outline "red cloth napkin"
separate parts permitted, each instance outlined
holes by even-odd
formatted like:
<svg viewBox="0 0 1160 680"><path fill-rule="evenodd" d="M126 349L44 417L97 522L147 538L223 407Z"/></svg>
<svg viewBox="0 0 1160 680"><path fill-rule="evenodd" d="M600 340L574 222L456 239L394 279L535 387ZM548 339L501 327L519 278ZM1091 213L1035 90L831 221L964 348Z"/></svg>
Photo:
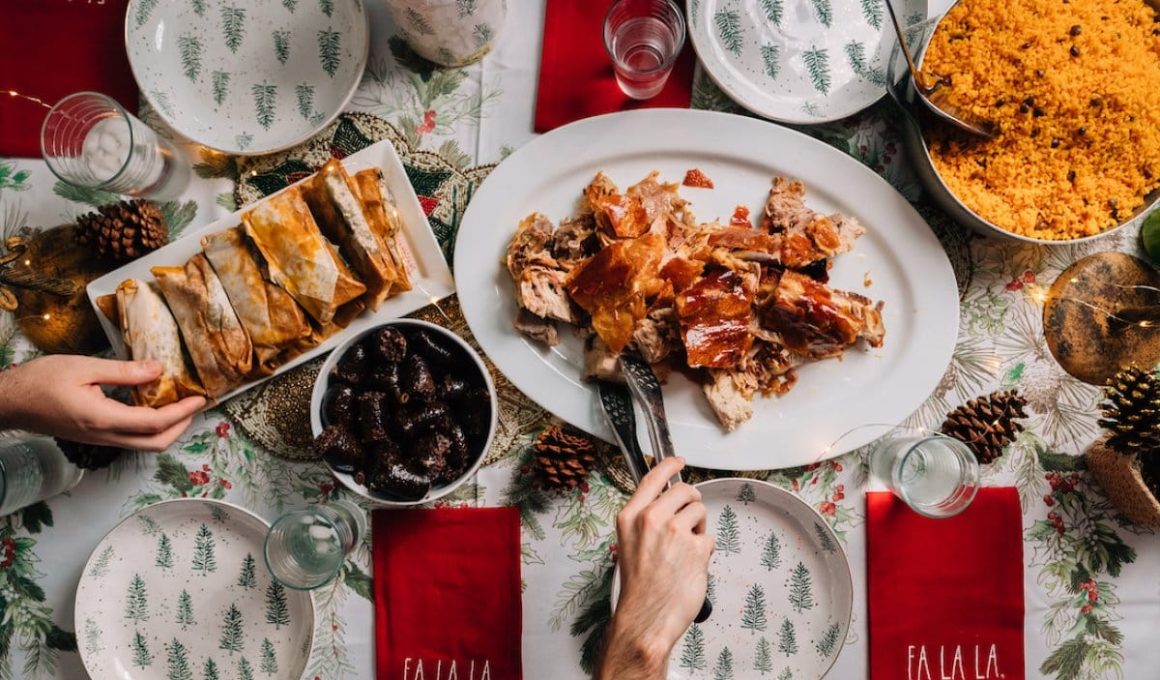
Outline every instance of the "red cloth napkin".
<svg viewBox="0 0 1160 680"><path fill-rule="evenodd" d="M111 96L133 113L137 108L137 88L132 75L124 45L124 22L128 0L0 0L0 156L40 158L40 130L48 109L20 97L7 96L10 90L42 100L51 106L68 94L80 91L95 91Z"/></svg>
<svg viewBox="0 0 1160 680"><path fill-rule="evenodd" d="M376 620L377 680L449 680L519 680L522 676L521 641L522 626L520 521L516 507L476 509L380 510L373 514L373 562Z"/></svg>
<svg viewBox="0 0 1160 680"><path fill-rule="evenodd" d="M579 119L627 109L668 107L687 108L690 104L695 61L693 51L688 39L665 86L657 96L647 101L636 101L624 95L617 85L611 61L603 42L603 19L612 1L595 2L591 0L547 0L534 129L538 132L545 132Z"/></svg>
<svg viewBox="0 0 1160 680"><path fill-rule="evenodd" d="M1022 514L1015 488L982 488L971 505L960 515L942 520L922 517L888 492L867 493L868 571L870 651L870 676L873 680L1024 679L1024 620Z"/></svg>

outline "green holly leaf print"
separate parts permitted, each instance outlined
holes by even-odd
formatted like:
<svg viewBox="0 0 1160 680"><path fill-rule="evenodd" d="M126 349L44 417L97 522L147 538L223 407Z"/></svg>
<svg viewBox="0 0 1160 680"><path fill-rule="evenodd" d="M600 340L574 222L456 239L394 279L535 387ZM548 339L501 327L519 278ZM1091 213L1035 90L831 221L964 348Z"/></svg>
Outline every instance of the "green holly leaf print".
<svg viewBox="0 0 1160 680"><path fill-rule="evenodd" d="M845 45L845 51L849 62L853 71L859 76L877 86L884 87L886 84L886 77L884 72L880 69L873 69L869 67L865 55L865 49L862 43L855 41L851 41Z"/></svg>
<svg viewBox="0 0 1160 680"><path fill-rule="evenodd" d="M251 89L255 104L256 120L263 128L268 130L274 122L277 87L278 86L266 83L254 84Z"/></svg>
<svg viewBox="0 0 1160 680"><path fill-rule="evenodd" d="M340 48L340 34L336 31L325 29L318 32L319 59L322 67L329 76L333 77L341 63Z"/></svg>
<svg viewBox="0 0 1160 680"><path fill-rule="evenodd" d="M861 0L861 8L864 17L871 26L876 29L880 29L883 22L883 9L882 2L885 0Z"/></svg>
<svg viewBox="0 0 1160 680"><path fill-rule="evenodd" d="M283 5L290 13L294 13L297 6L298 0L282 0Z"/></svg>
<svg viewBox="0 0 1160 680"><path fill-rule="evenodd" d="M421 35L433 35L434 31L427 18L421 14L412 7L408 7L405 11L405 16L410 27L416 31Z"/></svg>
<svg viewBox="0 0 1160 680"><path fill-rule="evenodd" d="M781 19L783 12L783 7L782 0L760 0L761 7L767 19L775 25L780 26Z"/></svg>
<svg viewBox="0 0 1160 680"><path fill-rule="evenodd" d="M31 534L39 533L43 527L52 527L54 523L53 515L47 503L42 501L29 506L20 511L21 522L24 528Z"/></svg>
<svg viewBox="0 0 1160 680"><path fill-rule="evenodd" d="M244 23L247 9L236 6L223 6L220 11L222 29L226 44L232 53L236 53L244 37L245 29Z"/></svg>
<svg viewBox="0 0 1160 680"><path fill-rule="evenodd" d="M137 5L134 17L136 26L140 27L147 23L152 12L158 4L158 0L140 0Z"/></svg>
<svg viewBox="0 0 1160 680"><path fill-rule="evenodd" d="M819 21L826 27L830 27L832 23L833 17L832 7L829 0L811 0L816 15Z"/></svg>
<svg viewBox="0 0 1160 680"><path fill-rule="evenodd" d="M777 80L780 70L780 50L778 46L773 44L766 44L761 47L761 54L765 72L772 80Z"/></svg>
<svg viewBox="0 0 1160 680"><path fill-rule="evenodd" d="M485 23L480 24L476 24L473 31L473 39L477 48L480 48L490 42L494 35L494 31L491 26Z"/></svg>
<svg viewBox="0 0 1160 680"><path fill-rule="evenodd" d="M476 5L477 0L457 0L457 10L459 18L463 18L475 13Z"/></svg>
<svg viewBox="0 0 1160 680"><path fill-rule="evenodd" d="M220 106L228 95L231 77L230 73L218 70L212 73L212 93L215 103Z"/></svg>
<svg viewBox="0 0 1160 680"><path fill-rule="evenodd" d="M327 17L331 17L334 9L333 4L333 0L320 0L320 9Z"/></svg>
<svg viewBox="0 0 1160 680"><path fill-rule="evenodd" d="M200 73L202 65L201 59L203 48L202 42L197 36L188 33L179 36L178 41L179 53L184 75L191 81L196 82Z"/></svg>
<svg viewBox="0 0 1160 680"><path fill-rule="evenodd" d="M289 58L290 44L290 32L287 30L275 30L272 35L276 59L282 64L286 64Z"/></svg>
<svg viewBox="0 0 1160 680"><path fill-rule="evenodd" d="M803 53L803 59L811 80L813 87L822 94L828 94L831 84L831 80L828 51L823 48L812 47Z"/></svg>
<svg viewBox="0 0 1160 680"><path fill-rule="evenodd" d="M840 628L839 623L833 623L824 631L822 636L819 640L815 642L815 649L820 656L824 658L828 658L833 655L837 645Z"/></svg>
<svg viewBox="0 0 1160 680"><path fill-rule="evenodd" d="M740 56L742 49L742 30L739 16L737 11L721 9L714 14L714 21L717 28L719 37L725 48L735 56Z"/></svg>
<svg viewBox="0 0 1160 680"><path fill-rule="evenodd" d="M207 8L207 4L206 0L192 0L192 7L194 11L199 17L204 16Z"/></svg>
<svg viewBox="0 0 1160 680"><path fill-rule="evenodd" d="M726 646L719 655L718 659L713 671L713 680L733 680L734 676L732 651Z"/></svg>

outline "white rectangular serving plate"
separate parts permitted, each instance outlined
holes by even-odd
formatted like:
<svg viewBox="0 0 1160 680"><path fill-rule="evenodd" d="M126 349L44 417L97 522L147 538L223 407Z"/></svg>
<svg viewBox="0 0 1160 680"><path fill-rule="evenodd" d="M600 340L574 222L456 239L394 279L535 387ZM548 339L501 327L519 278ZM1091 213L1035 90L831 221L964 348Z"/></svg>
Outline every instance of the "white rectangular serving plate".
<svg viewBox="0 0 1160 680"><path fill-rule="evenodd" d="M403 316L450 295L455 291L452 274L406 174L402 163L391 142L386 139L346 158L342 163L350 174L373 167L381 168L403 222L402 235L414 259L416 271L410 276L414 289L387 299L376 312L364 311L346 328L330 337L313 349L280 366L272 375L245 383L220 398L221 403L263 382L328 352L347 338L380 323ZM119 329L96 306L96 298L114 293L121 282L132 277L152 282L151 268L157 266L180 266L201 251L201 238L205 235L241 224L241 215L277 194L272 195L185 235L180 239L93 281L87 287L88 296L116 355L123 359L130 359Z"/></svg>

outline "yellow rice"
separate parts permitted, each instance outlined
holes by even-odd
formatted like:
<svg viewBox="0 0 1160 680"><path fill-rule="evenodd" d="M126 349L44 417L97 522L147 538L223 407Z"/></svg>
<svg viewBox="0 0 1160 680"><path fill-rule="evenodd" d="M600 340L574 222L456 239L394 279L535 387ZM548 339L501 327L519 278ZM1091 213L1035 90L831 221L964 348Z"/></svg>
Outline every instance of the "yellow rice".
<svg viewBox="0 0 1160 680"><path fill-rule="evenodd" d="M1155 12L1141 0L962 0L940 24L925 56L924 70L951 78L950 100L1001 126L996 140L971 142L940 128L926 133L935 167L955 195L978 215L1005 229L1028 237L1061 240L1097 234L1119 223L1143 203L1145 195L1160 186L1160 28Z"/></svg>

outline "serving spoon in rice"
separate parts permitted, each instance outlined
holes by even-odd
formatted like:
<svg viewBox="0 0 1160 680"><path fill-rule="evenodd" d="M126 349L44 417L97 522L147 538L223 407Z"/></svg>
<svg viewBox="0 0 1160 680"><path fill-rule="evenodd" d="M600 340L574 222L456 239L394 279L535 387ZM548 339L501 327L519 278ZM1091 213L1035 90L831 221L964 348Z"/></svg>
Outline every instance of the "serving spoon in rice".
<svg viewBox="0 0 1160 680"><path fill-rule="evenodd" d="M886 0L885 4L890 15L901 50L905 58L914 83L915 90L926 107L938 117L962 130L980 138L989 139L994 138L998 133L998 127L993 121L982 119L959 107L949 100L942 86L951 84L949 79L937 74L925 74L916 65L905 37L904 32L890 0Z"/></svg>

